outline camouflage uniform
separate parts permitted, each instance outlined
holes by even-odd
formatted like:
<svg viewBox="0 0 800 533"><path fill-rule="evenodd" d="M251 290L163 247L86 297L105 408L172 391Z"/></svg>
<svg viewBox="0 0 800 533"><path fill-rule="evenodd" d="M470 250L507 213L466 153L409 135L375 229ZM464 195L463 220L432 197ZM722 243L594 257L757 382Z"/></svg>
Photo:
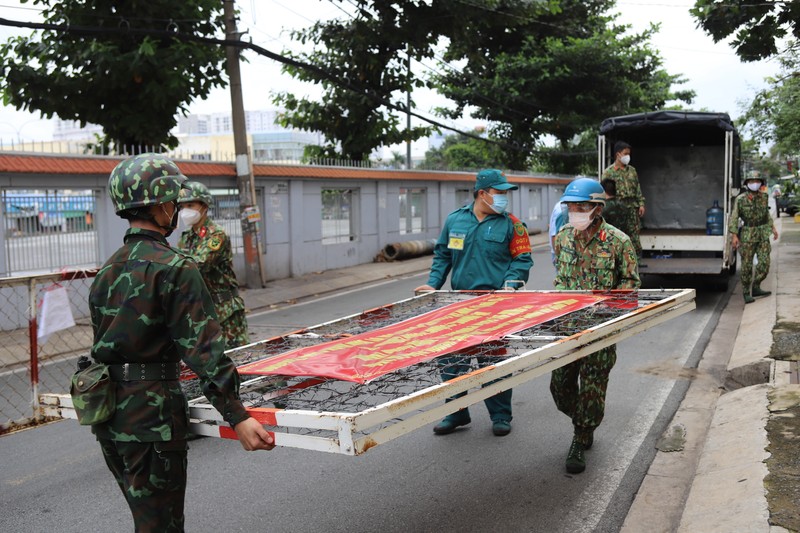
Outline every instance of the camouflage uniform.
<svg viewBox="0 0 800 533"><path fill-rule="evenodd" d="M620 225L612 224L620 229L629 236L637 255L641 256L642 250L639 236L641 225L638 209L645 205L645 199L641 191L637 173L634 167L630 165L618 168L612 165L603 172L602 179L611 179L615 182L616 188L615 201L618 205Z"/></svg>
<svg viewBox="0 0 800 533"><path fill-rule="evenodd" d="M603 218L609 224L622 231L630 237L630 235L635 229L628 227L628 218L627 213L629 210L616 198L612 198L606 199L602 214Z"/></svg>
<svg viewBox="0 0 800 533"><path fill-rule="evenodd" d="M635 252L629 238L619 230L601 220L600 226L587 244L569 223L556 236L555 246L557 262L556 290L637 289L640 283ZM553 371L551 379L550 390L558 409L572 419L575 430L575 439L586 447L590 444L591 435L603 419L607 386L610 372L616 361L616 346L610 346Z"/></svg>
<svg viewBox="0 0 800 533"><path fill-rule="evenodd" d="M196 263L211 294L228 349L249 343L244 302L238 292L238 283L232 267L232 249L230 239L221 227L207 217L204 223L199 229L189 228L182 233L177 247L192 256Z"/></svg>
<svg viewBox="0 0 800 533"><path fill-rule="evenodd" d="M181 360L199 377L204 394L232 427L250 417L238 397L239 376L233 363L224 353L224 344L211 297L192 259L170 247L163 233L132 226L125 234L124 243L103 266L92 283L88 299L94 338L91 354L94 360L108 365L115 390L115 412L109 420L92 426L108 467L113 474L131 510L136 531L183 531L189 425L187 400L177 378ZM149 207L175 202L185 178L172 161L155 154L145 154L124 160L114 169L109 180L109 192L118 215L124 218L148 220ZM169 227L159 226L168 234L177 222L176 215Z"/></svg>
<svg viewBox="0 0 800 533"><path fill-rule="evenodd" d="M771 245L769 240L774 228L774 222L769 212L768 197L766 193L748 191L741 194L734 200L732 213L729 219L729 233L738 235L740 242L739 251L741 258L741 279L744 295L751 295L751 282L753 287L759 287L769 272ZM753 274L753 261L754 255L759 259ZM743 223L741 229L739 225L740 218Z"/></svg>

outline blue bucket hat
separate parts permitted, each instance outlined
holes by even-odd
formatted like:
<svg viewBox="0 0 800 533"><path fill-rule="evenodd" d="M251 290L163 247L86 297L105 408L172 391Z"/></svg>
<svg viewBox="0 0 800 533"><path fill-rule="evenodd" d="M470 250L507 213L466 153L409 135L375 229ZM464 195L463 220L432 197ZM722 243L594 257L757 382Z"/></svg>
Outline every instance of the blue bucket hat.
<svg viewBox="0 0 800 533"><path fill-rule="evenodd" d="M475 186L475 191L492 188L498 190L517 190L519 186L509 183L501 170L493 169L485 169L480 171L477 175Z"/></svg>

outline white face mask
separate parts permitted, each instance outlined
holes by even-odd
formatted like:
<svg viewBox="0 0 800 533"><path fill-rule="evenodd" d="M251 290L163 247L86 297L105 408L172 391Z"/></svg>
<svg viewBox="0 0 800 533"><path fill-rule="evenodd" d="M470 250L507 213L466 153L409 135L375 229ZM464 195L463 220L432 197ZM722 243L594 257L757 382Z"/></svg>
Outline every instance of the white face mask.
<svg viewBox="0 0 800 533"><path fill-rule="evenodd" d="M751 183L747 183L747 187L749 190L754 192L759 190L761 186L761 182L749 182Z"/></svg>
<svg viewBox="0 0 800 533"><path fill-rule="evenodd" d="M580 231L584 231L590 226L594 219L595 208L590 211L586 212L569 212L569 222L576 230Z"/></svg>
<svg viewBox="0 0 800 533"><path fill-rule="evenodd" d="M193 226L201 220L202 214L197 210L188 208L184 208L180 210L180 216L181 220L185 226L189 227Z"/></svg>
<svg viewBox="0 0 800 533"><path fill-rule="evenodd" d="M627 166L630 162L630 155L624 155L620 157L620 161L623 165Z"/></svg>

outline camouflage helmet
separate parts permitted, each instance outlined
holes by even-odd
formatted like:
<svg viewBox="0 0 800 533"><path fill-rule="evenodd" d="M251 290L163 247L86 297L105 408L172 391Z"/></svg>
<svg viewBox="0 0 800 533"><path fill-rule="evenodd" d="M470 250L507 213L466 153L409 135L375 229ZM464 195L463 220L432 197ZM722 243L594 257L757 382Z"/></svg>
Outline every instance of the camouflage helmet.
<svg viewBox="0 0 800 533"><path fill-rule="evenodd" d="M212 197L208 188L202 183L195 181L187 181L184 187L180 192L178 200L179 203L185 203L195 201L203 202L206 206L211 206L212 202Z"/></svg>
<svg viewBox="0 0 800 533"><path fill-rule="evenodd" d="M181 172L175 163L163 155L152 153L145 153L125 159L116 166L109 177L109 193L117 214L129 209L167 203L177 199L180 191L187 178Z"/></svg>

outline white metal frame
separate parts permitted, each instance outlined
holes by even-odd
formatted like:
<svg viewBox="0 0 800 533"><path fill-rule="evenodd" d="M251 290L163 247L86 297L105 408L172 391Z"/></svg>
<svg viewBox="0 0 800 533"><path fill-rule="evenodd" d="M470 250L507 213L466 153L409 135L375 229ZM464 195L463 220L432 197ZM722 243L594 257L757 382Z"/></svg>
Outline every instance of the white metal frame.
<svg viewBox="0 0 800 533"><path fill-rule="evenodd" d="M389 441L437 420L450 413L481 401L502 391L515 387L629 337L695 309L695 291L690 289L676 290L640 290L639 294L657 293L669 296L568 337L525 337L530 341L540 341L542 346L508 358L494 365L480 368L457 378L355 413L329 412L267 408L249 408L248 412L273 432L276 445L348 455L360 455L375 446ZM236 436L212 406L200 398L190 402L191 431L198 435L231 438ZM41 396L45 415L75 418L70 395L48 395ZM260 378L242 383L242 390L255 387L266 378ZM290 431L317 430L325 435L299 434ZM444 404L445 399L463 392L467 394ZM561 291L579 293L586 291ZM509 340L521 337L509 336ZM494 381L490 386L481 386Z"/></svg>

